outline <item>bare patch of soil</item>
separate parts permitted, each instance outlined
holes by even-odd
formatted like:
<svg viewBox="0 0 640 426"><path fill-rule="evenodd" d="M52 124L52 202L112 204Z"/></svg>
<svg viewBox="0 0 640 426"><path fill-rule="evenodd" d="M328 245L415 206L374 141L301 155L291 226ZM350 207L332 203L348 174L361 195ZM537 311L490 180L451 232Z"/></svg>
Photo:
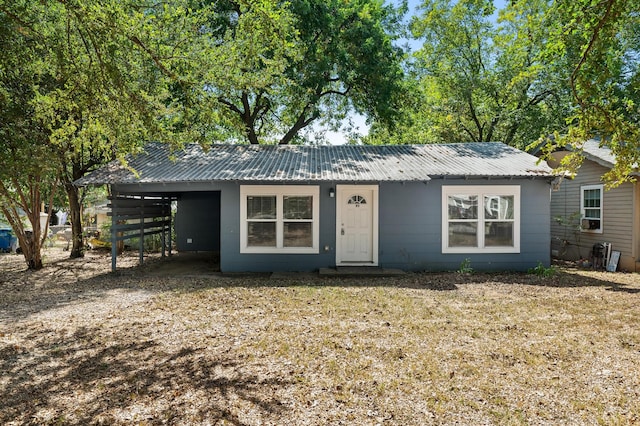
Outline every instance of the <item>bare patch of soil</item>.
<svg viewBox="0 0 640 426"><path fill-rule="evenodd" d="M83 259L67 260L68 253L54 247L45 253L45 269L28 273L20 256L0 254L0 423L14 425L156 424L307 425L344 424L372 425L477 424L634 424L640 422L640 275L587 271L562 266L550 277L527 274L413 274L390 278L321 278L311 275L288 276L276 279L265 275L228 276L218 273L208 257L186 262L149 255L143 267L137 267L138 253L127 253L118 259L119 273L111 274L109 253L88 252Z"/></svg>

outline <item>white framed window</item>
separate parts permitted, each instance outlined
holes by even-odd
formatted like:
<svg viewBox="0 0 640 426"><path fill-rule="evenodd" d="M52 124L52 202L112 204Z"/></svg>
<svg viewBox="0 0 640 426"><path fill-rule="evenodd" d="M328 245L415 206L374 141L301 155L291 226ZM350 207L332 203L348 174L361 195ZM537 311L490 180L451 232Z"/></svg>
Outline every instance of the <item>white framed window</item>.
<svg viewBox="0 0 640 426"><path fill-rule="evenodd" d="M603 217L603 185L599 184L597 185L585 185L580 187L581 205L581 231L585 232L602 233L603 229L602 223Z"/></svg>
<svg viewBox="0 0 640 426"><path fill-rule="evenodd" d="M442 186L442 253L520 253L520 187L513 185L507 186Z"/></svg>
<svg viewBox="0 0 640 426"><path fill-rule="evenodd" d="M289 253L310 254L319 252L319 186L312 186L242 185L240 189L240 213L241 217L240 248L240 253Z"/></svg>

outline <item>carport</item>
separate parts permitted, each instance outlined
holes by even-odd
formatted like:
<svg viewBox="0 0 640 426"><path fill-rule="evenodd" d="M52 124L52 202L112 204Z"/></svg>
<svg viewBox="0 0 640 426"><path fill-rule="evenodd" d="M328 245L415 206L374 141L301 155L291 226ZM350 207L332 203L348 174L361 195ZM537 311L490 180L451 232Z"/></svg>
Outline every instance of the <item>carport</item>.
<svg viewBox="0 0 640 426"><path fill-rule="evenodd" d="M162 257L166 256L166 250L171 256L171 236L172 224L171 203L177 198L173 195L120 194L109 197L110 202L108 206L112 209L108 214L112 219L111 232L111 246L112 272L116 272L118 248L119 243L136 237L139 241L139 261L141 265L144 261L144 245L145 237L158 234L161 236Z"/></svg>

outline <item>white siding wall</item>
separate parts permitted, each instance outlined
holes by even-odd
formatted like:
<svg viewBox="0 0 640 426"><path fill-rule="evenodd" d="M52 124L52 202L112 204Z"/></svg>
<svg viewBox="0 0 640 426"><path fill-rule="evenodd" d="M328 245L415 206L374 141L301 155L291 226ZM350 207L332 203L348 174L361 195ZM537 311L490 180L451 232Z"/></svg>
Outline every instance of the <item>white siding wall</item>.
<svg viewBox="0 0 640 426"><path fill-rule="evenodd" d="M558 217L566 220L573 214L580 211L580 186L602 184L601 177L608 169L592 161L585 160L578 172L575 179L564 179L558 191L552 192L551 209L552 222L551 226L552 250L558 250L559 257L571 260L589 256L593 244L600 242L611 242L613 250L620 251L622 256L618 268L635 271L635 259L638 242L634 243L634 233L637 234L638 218L634 219L634 204L637 204L635 194L636 190L633 184L628 183L611 190L604 190L603 203L602 233L581 232L576 229L579 224L580 217L578 212L572 225L564 225L558 222ZM563 240L570 244L562 244Z"/></svg>

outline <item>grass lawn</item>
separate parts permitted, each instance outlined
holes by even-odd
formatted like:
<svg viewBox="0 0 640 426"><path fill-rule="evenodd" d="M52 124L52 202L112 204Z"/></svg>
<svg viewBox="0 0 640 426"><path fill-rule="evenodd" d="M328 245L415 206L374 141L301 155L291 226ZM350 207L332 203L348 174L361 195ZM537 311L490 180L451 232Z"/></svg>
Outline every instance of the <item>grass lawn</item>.
<svg viewBox="0 0 640 426"><path fill-rule="evenodd" d="M151 269L127 269L120 275L105 274L110 265L108 256L90 254L82 260L58 260L50 253L50 265L36 273L23 272L16 256L0 256L0 424L95 424L328 425L523 424L627 425L640 423L640 275L560 269L552 278L525 274L411 274L394 278L320 278L306 274L277 279L262 275L234 276L195 274L153 274Z"/></svg>

